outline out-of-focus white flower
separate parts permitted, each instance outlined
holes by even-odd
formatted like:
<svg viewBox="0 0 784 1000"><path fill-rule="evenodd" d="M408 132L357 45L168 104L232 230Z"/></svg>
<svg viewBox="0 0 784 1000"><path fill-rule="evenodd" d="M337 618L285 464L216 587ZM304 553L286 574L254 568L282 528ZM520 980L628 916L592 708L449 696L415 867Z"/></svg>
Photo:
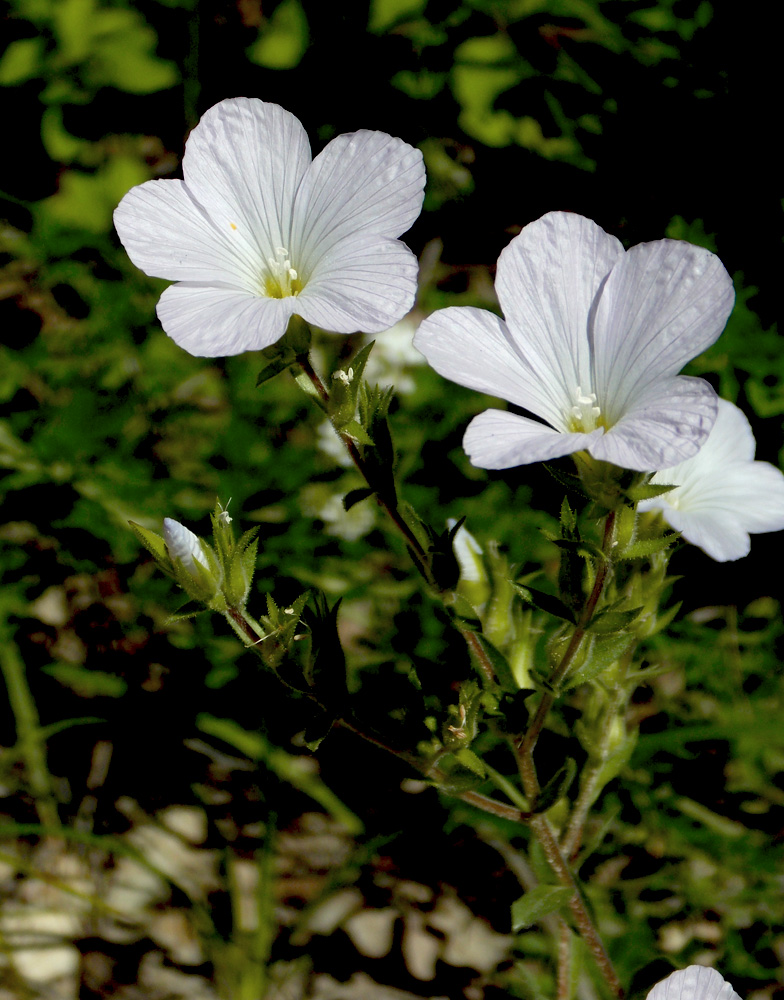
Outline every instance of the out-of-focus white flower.
<svg viewBox="0 0 784 1000"><path fill-rule="evenodd" d="M546 424L506 411L488 410L471 420L463 444L474 466L502 469L587 450L594 457L624 468L642 471L666 468L695 454L707 437L716 414L716 395L704 380L676 375L685 363L718 339L735 300L730 278L715 254L684 242L669 240L637 245L626 253L619 241L586 218L556 211L525 227L500 254L495 286L505 319L473 307L451 307L437 312L420 324L414 343L438 372L455 382L504 399L531 412Z"/></svg>
<svg viewBox="0 0 784 1000"><path fill-rule="evenodd" d="M714 968L692 965L685 969L676 971L654 986L648 994L647 1000L741 1000L732 987Z"/></svg>
<svg viewBox="0 0 784 1000"><path fill-rule="evenodd" d="M196 565L197 561L203 568L209 572L210 568L199 538L192 532L179 522L170 518L165 518L163 524L164 539L172 562L178 561L188 573L197 578L199 573Z"/></svg>
<svg viewBox="0 0 784 1000"><path fill-rule="evenodd" d="M398 393L406 394L415 391L415 382L411 374L411 369L424 364L423 356L414 346L414 337L417 327L417 320L411 316L407 316L377 338L365 369L364 375L368 381L385 387L393 385Z"/></svg>
<svg viewBox="0 0 784 1000"><path fill-rule="evenodd" d="M245 97L225 100L207 111L188 139L183 164L184 180L154 180L135 187L123 198L115 213L115 226L132 261L146 273L178 282L162 293L157 312L165 331L182 347L196 356L223 356L267 347L282 337L292 314L332 332L380 332L395 324L412 306L416 292L417 260L397 237L409 229L421 210L425 173L421 153L401 140L380 132L364 130L334 138L313 161L307 137L299 120L280 106Z"/></svg>
<svg viewBox="0 0 784 1000"><path fill-rule="evenodd" d="M717 561L731 561L747 555L750 549L750 534L784 529L784 474L769 463L754 460L755 442L748 420L736 406L720 399L717 419L706 443L695 456L671 468L657 472L652 479L653 484L675 484L677 488L657 498L639 503L639 510L661 510L666 521L689 541L698 546Z"/></svg>

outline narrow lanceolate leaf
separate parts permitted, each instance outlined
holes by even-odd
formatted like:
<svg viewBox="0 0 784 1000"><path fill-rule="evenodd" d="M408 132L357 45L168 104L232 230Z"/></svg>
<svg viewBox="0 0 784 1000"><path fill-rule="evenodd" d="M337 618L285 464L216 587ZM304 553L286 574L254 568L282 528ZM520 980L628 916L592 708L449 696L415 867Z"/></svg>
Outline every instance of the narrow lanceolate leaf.
<svg viewBox="0 0 784 1000"><path fill-rule="evenodd" d="M596 614L586 627L588 631L601 635L622 631L638 618L644 609L639 607L624 610L613 607L602 610Z"/></svg>
<svg viewBox="0 0 784 1000"><path fill-rule="evenodd" d="M354 506L364 500L373 496L375 492L372 488L364 487L349 491L343 498L343 505L345 510L348 511Z"/></svg>
<svg viewBox="0 0 784 1000"><path fill-rule="evenodd" d="M537 814L543 814L555 804L567 792L574 780L576 773L576 762L571 758L567 758L564 764L539 792L533 804L532 811Z"/></svg>
<svg viewBox="0 0 784 1000"><path fill-rule="evenodd" d="M585 659L578 669L568 676L562 684L562 690L568 690L582 684L593 680L606 670L618 662L629 650L636 640L634 636L624 632L616 632L605 636L597 637L592 637L591 645Z"/></svg>
<svg viewBox="0 0 784 1000"><path fill-rule="evenodd" d="M519 689L507 659L482 632L477 632L476 637L492 667L496 678L503 691L511 695L516 694ZM485 676L480 670L480 676Z"/></svg>
<svg viewBox="0 0 784 1000"><path fill-rule="evenodd" d="M540 885L530 890L512 904L511 912L512 916L512 928L515 933L532 926L542 920L542 918L567 906L575 895L575 891L568 887L548 885Z"/></svg>
<svg viewBox="0 0 784 1000"><path fill-rule="evenodd" d="M678 535L674 533L670 533L657 538L641 539L633 542L622 552L616 554L616 558L624 560L632 560L636 559L647 558L656 553L664 551L678 540Z"/></svg>
<svg viewBox="0 0 784 1000"><path fill-rule="evenodd" d="M632 486L625 491L626 497L634 503L646 500L654 499L670 492L677 487L675 485L667 484L642 483Z"/></svg>
<svg viewBox="0 0 784 1000"><path fill-rule="evenodd" d="M514 588L523 600L552 615L574 624L575 620L574 612L559 599L534 588L528 587L513 583Z"/></svg>

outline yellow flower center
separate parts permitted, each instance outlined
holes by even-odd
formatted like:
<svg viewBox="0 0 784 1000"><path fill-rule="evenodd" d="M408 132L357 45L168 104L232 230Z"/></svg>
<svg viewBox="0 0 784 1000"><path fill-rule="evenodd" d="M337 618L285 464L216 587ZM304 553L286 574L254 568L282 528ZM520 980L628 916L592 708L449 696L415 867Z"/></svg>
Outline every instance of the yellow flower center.
<svg viewBox="0 0 784 1000"><path fill-rule="evenodd" d="M600 407L596 405L598 399L594 393L584 393L579 385L576 391L576 404L571 407L568 415L569 431L576 433L588 433L600 427L606 427L606 423L602 417Z"/></svg>
<svg viewBox="0 0 784 1000"><path fill-rule="evenodd" d="M275 256L267 258L267 265L268 269L262 280L263 291L268 297L279 298L298 295L304 285L296 270L292 267L288 249L281 247L276 247Z"/></svg>

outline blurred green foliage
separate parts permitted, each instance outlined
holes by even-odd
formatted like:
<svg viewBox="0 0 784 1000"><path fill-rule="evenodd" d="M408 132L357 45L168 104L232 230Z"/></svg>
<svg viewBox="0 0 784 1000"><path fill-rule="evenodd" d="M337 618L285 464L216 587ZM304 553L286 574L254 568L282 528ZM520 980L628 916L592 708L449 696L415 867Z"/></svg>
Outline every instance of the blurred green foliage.
<svg viewBox="0 0 784 1000"><path fill-rule="evenodd" d="M766 460L780 455L784 409L781 341L775 319L756 310L774 294L743 259L753 248L676 198L650 229L649 202L672 193L684 157L677 147L658 187L626 160L628 81L653 80L657 99L713 108L726 81L711 68L698 72L720 12L705 0L583 0L445 3L422 0L375 0L338 11L312 0L227 5L86 0L8 0L9 37L0 61L3 100L23 109L31 150L14 148L21 194L3 180L6 217L0 232L3 343L0 347L0 548L6 645L24 664L57 777L63 821L74 819L87 747L99 738L115 741L118 764L106 787L107 798L134 797L151 811L168 802L198 801L204 763L181 746L197 734L268 768L254 817L283 809L289 819L317 801L359 836L358 814L370 836L392 836L416 821L416 804L396 791L403 774L376 765L388 805L356 786L348 743L324 741L324 780L298 765L304 708L257 671L236 640L203 618L167 624L179 600L126 528L130 518L158 531L165 515L204 532L217 495L243 528L261 527L256 603L270 592L283 603L310 586L342 600L340 615L351 695L395 724L417 685L425 706L449 699L471 665L438 609L410 579L405 551L371 502L343 511L340 498L361 484L336 458L336 440L287 373L256 389L259 356L212 361L188 356L163 335L153 313L163 285L132 268L112 231L111 211L130 186L177 171L183 133L210 103L240 92L282 102L306 121L314 146L343 127L347 106L367 91L370 106L361 125L387 128L420 143L429 171L426 214L409 237L423 260L420 312L457 303L493 308L491 229L499 247L549 198L592 215L633 243L666 235L723 250L736 277L737 307L721 340L689 367L750 413ZM764 569L781 561L781 539L765 538L742 565L715 568L699 552L683 549L672 566L689 582L675 585L688 613L644 651L647 666L671 668L640 687L632 709L643 730L627 769L601 799L580 869L624 980L640 991L669 966L709 957L748 986L766 991L781 972L783 918L775 847L784 809L780 586ZM436 527L461 516L483 546L497 538L511 565L557 574L557 551L539 530L554 525L561 489L541 468L489 475L469 465L459 445L466 423L487 401L442 379L380 335L374 378L398 383L391 419L407 498ZM36 791L18 769L18 718L2 713L4 809L15 823L34 818ZM525 998L553 988L541 965L543 938L535 929L515 939L519 967L499 973L492 984ZM437 836L453 846L468 825L487 837L487 818L445 800ZM541 748L553 771L579 752L558 715ZM317 360L325 372L354 357L363 339L323 338ZM755 222L763 246L780 245L780 213ZM113 833L119 819L108 804L96 819L96 834ZM443 840L421 834L435 866L443 861ZM739 205L756 192L738 182L725 196ZM499 822L491 834L507 841L520 835ZM493 903L508 915L512 899L507 890ZM623 205L613 201L617 177L625 178Z"/></svg>

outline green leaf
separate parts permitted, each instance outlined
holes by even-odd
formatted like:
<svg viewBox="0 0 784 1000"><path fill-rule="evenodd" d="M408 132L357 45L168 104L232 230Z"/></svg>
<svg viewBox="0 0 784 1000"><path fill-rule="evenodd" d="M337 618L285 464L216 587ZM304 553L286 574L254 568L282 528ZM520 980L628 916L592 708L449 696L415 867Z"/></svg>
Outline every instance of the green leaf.
<svg viewBox="0 0 784 1000"><path fill-rule="evenodd" d="M371 446L375 443L367 432L357 420L351 420L339 427L340 432L346 435L356 442L366 446Z"/></svg>
<svg viewBox="0 0 784 1000"><path fill-rule="evenodd" d="M511 584L523 600L550 614L573 624L575 620L574 612L559 599L534 588L526 587L514 582Z"/></svg>
<svg viewBox="0 0 784 1000"><path fill-rule="evenodd" d="M345 510L348 511L358 503L373 496L375 492L372 488L364 487L349 491L343 498L343 505Z"/></svg>
<svg viewBox="0 0 784 1000"><path fill-rule="evenodd" d="M660 537L640 540L634 542L630 545L622 552L616 554L616 558L624 560L630 560L646 558L654 554L665 550L670 547L673 543L679 540L679 535L676 533L669 533Z"/></svg>
<svg viewBox="0 0 784 1000"><path fill-rule="evenodd" d="M572 758L567 758L564 764L539 792L532 807L532 811L537 814L543 814L561 798L568 790L574 780L577 768L576 763Z"/></svg>
<svg viewBox="0 0 784 1000"><path fill-rule="evenodd" d="M257 40L246 51L249 59L258 65L275 70L289 70L295 68L300 62L307 48L308 42L308 20L299 0L282 0L263 27Z"/></svg>
<svg viewBox="0 0 784 1000"><path fill-rule="evenodd" d="M565 907L575 895L575 891L569 887L548 885L540 885L530 890L512 904L512 928L515 933L532 926L540 921L544 917Z"/></svg>
<svg viewBox="0 0 784 1000"><path fill-rule="evenodd" d="M544 467L553 478L563 486L572 492L588 499L589 497L583 486L581 479L575 475L563 472L554 466L544 462Z"/></svg>
<svg viewBox="0 0 784 1000"><path fill-rule="evenodd" d="M594 679L620 659L636 641L636 637L625 632L615 632L600 638L592 638L591 646L582 664L573 674L569 674L561 685L563 690L568 690Z"/></svg>
<svg viewBox="0 0 784 1000"><path fill-rule="evenodd" d="M479 777L484 778L487 772L483 763L476 753L468 747L462 747L454 753L454 757L462 766L471 771Z"/></svg>
<svg viewBox="0 0 784 1000"><path fill-rule="evenodd" d="M631 609L621 610L614 607L606 608L596 614L586 627L588 631L600 634L607 634L624 630L637 619L644 609L642 606Z"/></svg>
<svg viewBox="0 0 784 1000"><path fill-rule="evenodd" d="M634 503L640 502L644 500L653 499L663 495L678 487L674 484L670 485L646 483L642 483L631 486L624 492L626 497Z"/></svg>
<svg viewBox="0 0 784 1000"><path fill-rule="evenodd" d="M97 697L106 697L117 698L122 696L127 688L127 684L121 677L97 670L89 669L75 664L57 663L42 667L43 672L55 678L58 682L74 691L80 697L88 698Z"/></svg>
<svg viewBox="0 0 784 1000"><path fill-rule="evenodd" d="M515 695L519 690L511 668L506 658L481 631L476 632L476 638L490 662L499 685L503 690L511 695Z"/></svg>

